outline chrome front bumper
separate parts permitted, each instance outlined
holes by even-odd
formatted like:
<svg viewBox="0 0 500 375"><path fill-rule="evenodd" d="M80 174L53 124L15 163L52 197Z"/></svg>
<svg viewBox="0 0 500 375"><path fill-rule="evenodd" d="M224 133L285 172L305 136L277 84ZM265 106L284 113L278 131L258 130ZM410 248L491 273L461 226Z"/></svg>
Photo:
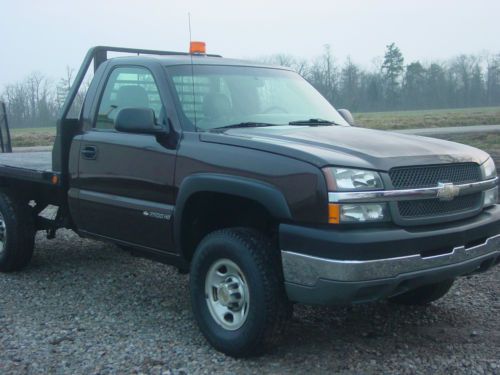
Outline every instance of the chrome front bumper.
<svg viewBox="0 0 500 375"><path fill-rule="evenodd" d="M483 243L467 248L463 246L456 247L449 253L426 257L415 255L394 258L360 261L338 260L321 258L283 250L281 252L285 283L298 284L302 286L313 287L321 280L328 280L338 282L361 282L395 278L408 274L412 274L420 271L433 270L454 265L463 266L468 264L481 266L482 263L491 260L496 261L500 260L500 234L489 238Z"/></svg>

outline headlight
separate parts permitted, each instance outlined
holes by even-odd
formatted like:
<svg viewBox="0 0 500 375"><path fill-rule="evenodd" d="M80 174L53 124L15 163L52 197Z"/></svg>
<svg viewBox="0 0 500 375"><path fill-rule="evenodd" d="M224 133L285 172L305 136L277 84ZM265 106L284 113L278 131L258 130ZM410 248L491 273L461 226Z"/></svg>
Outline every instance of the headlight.
<svg viewBox="0 0 500 375"><path fill-rule="evenodd" d="M492 158L490 156L487 161L482 164L481 166L483 173L483 178L485 179L489 179L493 178L497 176L496 167L494 162Z"/></svg>
<svg viewBox="0 0 500 375"><path fill-rule="evenodd" d="M329 167L323 169L327 184L328 191L358 191L381 190L384 188L381 177L378 172L364 170L335 167ZM352 223L379 222L388 221L390 217L387 203L369 203L341 204L329 203L329 223L334 224Z"/></svg>
<svg viewBox="0 0 500 375"><path fill-rule="evenodd" d="M495 188L488 190L484 192L484 207L488 207L496 204L498 200L498 189L496 186Z"/></svg>
<svg viewBox="0 0 500 375"><path fill-rule="evenodd" d="M379 190L383 189L383 184L379 173L372 171L353 169L333 167L323 169L326 178L329 191L354 191L375 190Z"/></svg>
<svg viewBox="0 0 500 375"><path fill-rule="evenodd" d="M345 224L354 223L377 222L385 222L390 220L390 215L387 203L363 203L341 204L329 203L329 218L328 222L331 224Z"/></svg>
<svg viewBox="0 0 500 375"><path fill-rule="evenodd" d="M389 217L387 206L385 203L380 204L378 203L376 204L346 204L340 205L340 223L376 222L387 221Z"/></svg>

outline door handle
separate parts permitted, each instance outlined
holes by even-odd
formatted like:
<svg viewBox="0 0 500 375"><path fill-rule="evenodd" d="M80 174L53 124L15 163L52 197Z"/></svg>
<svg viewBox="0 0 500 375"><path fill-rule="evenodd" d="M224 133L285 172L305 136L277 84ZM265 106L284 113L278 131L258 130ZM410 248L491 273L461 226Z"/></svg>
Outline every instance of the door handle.
<svg viewBox="0 0 500 375"><path fill-rule="evenodd" d="M97 157L97 147L92 145L85 145L81 151L81 155L83 159L91 160L95 160Z"/></svg>

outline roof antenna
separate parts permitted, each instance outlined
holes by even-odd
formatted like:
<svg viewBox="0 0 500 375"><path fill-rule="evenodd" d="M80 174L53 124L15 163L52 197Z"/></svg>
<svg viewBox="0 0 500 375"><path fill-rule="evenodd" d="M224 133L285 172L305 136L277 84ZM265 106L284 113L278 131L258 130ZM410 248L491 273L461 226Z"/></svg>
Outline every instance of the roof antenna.
<svg viewBox="0 0 500 375"><path fill-rule="evenodd" d="M188 23L189 31L190 51L191 70L192 78L192 90L193 100L194 120L195 130L197 131L197 125L196 106L195 85L194 80L194 69L193 58L193 54L191 51L192 36L191 27L191 16L189 11L188 14Z"/></svg>
<svg viewBox="0 0 500 375"><path fill-rule="evenodd" d="M191 25L191 19L190 12L188 12L188 19L189 35L189 39L191 43L192 40Z"/></svg>

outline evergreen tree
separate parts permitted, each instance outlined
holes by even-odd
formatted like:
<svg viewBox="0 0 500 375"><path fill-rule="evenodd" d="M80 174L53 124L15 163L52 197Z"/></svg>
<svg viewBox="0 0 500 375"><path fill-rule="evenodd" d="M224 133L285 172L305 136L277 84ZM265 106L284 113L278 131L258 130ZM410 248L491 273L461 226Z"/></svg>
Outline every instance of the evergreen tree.
<svg viewBox="0 0 500 375"><path fill-rule="evenodd" d="M404 70L404 58L399 48L393 43L386 46L386 50L382 67L382 72L383 76L387 102L390 108L396 108L400 102L399 98L400 90L400 82L401 76Z"/></svg>
<svg viewBox="0 0 500 375"><path fill-rule="evenodd" d="M446 73L445 68L440 64L435 62L430 64L426 72L424 87L425 108L433 109L436 108L444 108L450 106L447 94L448 83L446 77ZM408 103L409 107L410 103Z"/></svg>
<svg viewBox="0 0 500 375"><path fill-rule="evenodd" d="M425 107L425 85L426 71L419 61L410 64L406 67L406 71L404 77L403 86L403 90L404 104L405 108L418 109Z"/></svg>

